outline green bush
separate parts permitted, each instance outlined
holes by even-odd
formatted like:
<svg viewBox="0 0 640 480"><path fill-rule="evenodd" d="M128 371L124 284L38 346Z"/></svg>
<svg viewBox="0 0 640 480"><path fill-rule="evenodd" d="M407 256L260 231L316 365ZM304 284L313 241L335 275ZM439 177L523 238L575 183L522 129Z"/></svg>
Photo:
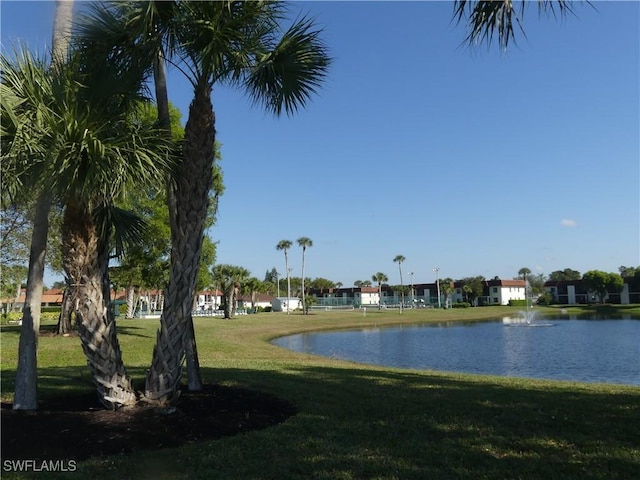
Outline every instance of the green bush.
<svg viewBox="0 0 640 480"><path fill-rule="evenodd" d="M554 303L554 299L553 295L549 292L545 292L538 298L537 303L540 305L546 305L546 306L550 305Z"/></svg>
<svg viewBox="0 0 640 480"><path fill-rule="evenodd" d="M527 307L527 301L525 300L516 300L512 299L510 300L509 301L509 306Z"/></svg>
<svg viewBox="0 0 640 480"><path fill-rule="evenodd" d="M3 313L0 318L2 324L16 323L20 321L23 316L23 312L11 312L7 313ZM53 321L57 321L59 317L60 313L58 308L58 312L42 312L41 317L41 322Z"/></svg>
<svg viewBox="0 0 640 480"><path fill-rule="evenodd" d="M41 313L55 313L59 315L61 310L61 307L59 306L50 306L46 307L42 307L41 311L43 312Z"/></svg>
<svg viewBox="0 0 640 480"><path fill-rule="evenodd" d="M60 314L60 310L59 307L57 311L42 312L41 317L41 322L46 321L58 321Z"/></svg>
<svg viewBox="0 0 640 480"><path fill-rule="evenodd" d="M471 306L470 303L466 302L456 302L451 305L452 308L468 308Z"/></svg>
<svg viewBox="0 0 640 480"><path fill-rule="evenodd" d="M2 316L2 323L5 324L10 323L14 323L22 319L22 312L9 312L7 313L3 313Z"/></svg>

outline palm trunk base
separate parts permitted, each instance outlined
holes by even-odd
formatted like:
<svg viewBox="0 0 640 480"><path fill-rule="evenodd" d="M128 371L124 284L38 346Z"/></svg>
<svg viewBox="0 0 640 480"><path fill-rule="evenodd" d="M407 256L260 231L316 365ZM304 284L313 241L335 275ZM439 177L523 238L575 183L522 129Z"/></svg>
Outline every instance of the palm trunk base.
<svg viewBox="0 0 640 480"><path fill-rule="evenodd" d="M157 334L157 338L153 353L152 364L146 379L144 400L151 403L168 404L173 404L177 402L180 396L179 388L182 375L182 365L184 357L184 336L185 328L177 324L167 326L165 316L167 312L163 311L161 319L161 327Z"/></svg>
<svg viewBox="0 0 640 480"><path fill-rule="evenodd" d="M82 314L77 312L78 324L78 331L82 341L83 350L87 358L87 362L90 368L100 401L107 409L115 409L125 406L136 405L137 398L123 364L115 330L115 322L103 322L96 328L82 322Z"/></svg>
<svg viewBox="0 0 640 480"><path fill-rule="evenodd" d="M19 343L19 357L16 375L16 381L13 405L13 410L37 410L38 406L37 401L37 330L34 329L34 323L29 305L25 309L22 321Z"/></svg>

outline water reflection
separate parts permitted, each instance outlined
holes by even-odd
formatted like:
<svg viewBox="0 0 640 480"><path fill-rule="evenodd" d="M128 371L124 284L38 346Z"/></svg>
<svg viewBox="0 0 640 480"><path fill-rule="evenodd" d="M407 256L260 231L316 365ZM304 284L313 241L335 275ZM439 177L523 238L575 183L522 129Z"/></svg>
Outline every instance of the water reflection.
<svg viewBox="0 0 640 480"><path fill-rule="evenodd" d="M567 319L535 319L528 326L552 325L554 328L510 328L516 325L524 325L521 320L506 317L498 321L469 323L445 322L435 325L368 329L359 331L322 332L295 335L274 340L275 344L292 350L359 362L397 367L514 376L640 385L640 320L629 318L604 321L602 317L585 320L567 316Z"/></svg>

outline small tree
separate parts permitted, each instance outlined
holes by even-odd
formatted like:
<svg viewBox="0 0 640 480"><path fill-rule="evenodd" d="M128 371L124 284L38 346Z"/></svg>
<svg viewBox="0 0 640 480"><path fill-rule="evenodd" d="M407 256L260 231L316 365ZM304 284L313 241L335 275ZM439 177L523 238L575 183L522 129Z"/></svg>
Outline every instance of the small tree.
<svg viewBox="0 0 640 480"><path fill-rule="evenodd" d="M389 281L387 275L381 272L378 272L373 275L372 276L372 281L377 282L378 284L378 291L379 297L378 308L381 309L382 305L382 283Z"/></svg>
<svg viewBox="0 0 640 480"><path fill-rule="evenodd" d="M564 270L560 270L554 271L549 274L549 281L563 281L580 280L581 276L580 272L569 268L565 268Z"/></svg>
<svg viewBox="0 0 640 480"><path fill-rule="evenodd" d="M444 295L444 299L445 309L450 303L450 298L453 293L455 289L454 287L454 283L453 279L449 278L444 279L440 280L440 286L441 290Z"/></svg>
<svg viewBox="0 0 640 480"><path fill-rule="evenodd" d="M478 297L482 296L484 288L484 284L485 278L482 276L478 276L474 277L466 277L458 281L464 286L462 288L466 295L468 302L476 307Z"/></svg>
<svg viewBox="0 0 640 480"><path fill-rule="evenodd" d="M225 264L220 265L216 265L213 270L213 277L220 286L223 293L223 300L224 318L229 319L235 316L236 304L236 298L242 284L250 275L250 271L242 267Z"/></svg>
<svg viewBox="0 0 640 480"><path fill-rule="evenodd" d="M319 277L315 277L310 283L309 281L309 287L315 289L321 290L322 289L329 289L334 288L336 287L336 283L328 279Z"/></svg>
<svg viewBox="0 0 640 480"><path fill-rule="evenodd" d="M594 292L598 295L599 303L603 303L606 296L610 293L619 293L625 284L621 276L617 273L609 273L597 270L592 270L587 272L583 276L583 280L588 290Z"/></svg>
<svg viewBox="0 0 640 480"><path fill-rule="evenodd" d="M251 303L251 307L255 312L255 305L257 298L257 294L265 289L265 282L261 282L258 278L254 277L250 277L243 280L241 284L240 289L241 294L245 295L249 295Z"/></svg>

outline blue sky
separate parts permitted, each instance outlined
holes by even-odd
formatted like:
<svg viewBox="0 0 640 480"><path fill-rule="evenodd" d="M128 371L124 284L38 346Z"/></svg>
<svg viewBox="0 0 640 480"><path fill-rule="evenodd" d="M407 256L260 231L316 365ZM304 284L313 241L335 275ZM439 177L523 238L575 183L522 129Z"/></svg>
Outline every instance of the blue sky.
<svg viewBox="0 0 640 480"><path fill-rule="evenodd" d="M348 286L381 270L395 283L400 281L395 255L405 255L404 281L412 271L414 283L435 281L434 267L439 267L440 278L473 276L512 278L523 265L544 275L560 269L617 271L619 265L640 265L640 114L639 85L640 5L636 2L594 2L595 9L583 4L576 4L577 18L539 18L533 4L525 11L525 35L504 54L496 45L471 49L461 45L467 31L453 22L451 2L293 2L291 11L309 13L326 29L324 37L334 61L323 89L306 108L294 117L274 118L253 106L241 92L214 86L217 139L221 142L226 191L221 201L218 225L208 233L218 244L218 262L242 265L260 279L272 266L284 273L284 257L274 246L282 239L312 238L314 246L306 251L306 276L328 278ZM18 39L39 50L50 44L54 2L6 2L2 2L2 48ZM176 72L170 72L169 98L186 116L192 91ZM295 246L290 253L291 274L300 276L301 250Z"/></svg>

